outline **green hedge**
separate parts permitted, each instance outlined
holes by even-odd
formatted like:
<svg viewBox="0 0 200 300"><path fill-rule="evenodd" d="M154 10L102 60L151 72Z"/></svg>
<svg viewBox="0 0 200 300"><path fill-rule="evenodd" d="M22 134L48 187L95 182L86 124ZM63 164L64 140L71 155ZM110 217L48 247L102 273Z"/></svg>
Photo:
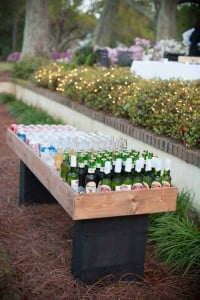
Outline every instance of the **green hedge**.
<svg viewBox="0 0 200 300"><path fill-rule="evenodd" d="M113 68L109 68L81 66L73 69L70 65L65 65L51 62L39 68L37 63L37 68L33 67L29 68L29 79L33 80L37 85L57 91L69 97L73 100L84 104L92 109L108 112L116 116L123 117L130 119L134 125L143 127L151 130L157 134L173 138L188 147L195 147L199 148L200 142L200 99L199 95L200 81L162 80L145 80L132 74L129 68L123 68L117 67ZM20 65L17 65L18 71L14 75L20 77L22 73L25 79L26 67L25 72L19 72ZM33 73L35 71L33 79Z"/></svg>

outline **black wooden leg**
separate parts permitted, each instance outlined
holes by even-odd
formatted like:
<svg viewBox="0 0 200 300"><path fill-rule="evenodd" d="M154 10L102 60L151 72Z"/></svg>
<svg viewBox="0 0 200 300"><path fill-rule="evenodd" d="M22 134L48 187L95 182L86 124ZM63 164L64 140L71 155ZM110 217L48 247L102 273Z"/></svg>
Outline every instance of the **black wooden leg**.
<svg viewBox="0 0 200 300"><path fill-rule="evenodd" d="M101 278L109 274L113 274L116 278L122 278L125 280L132 280L137 279L143 275L147 236L148 220L148 215L138 215L136 216L130 216L98 219L75 221L74 224L73 250L72 257L72 273L75 279L79 279L87 284L91 284L97 281Z"/></svg>
<svg viewBox="0 0 200 300"><path fill-rule="evenodd" d="M20 184L19 203L21 204L42 203L54 203L58 202L55 199L49 192L41 183L37 178L24 163L20 159Z"/></svg>

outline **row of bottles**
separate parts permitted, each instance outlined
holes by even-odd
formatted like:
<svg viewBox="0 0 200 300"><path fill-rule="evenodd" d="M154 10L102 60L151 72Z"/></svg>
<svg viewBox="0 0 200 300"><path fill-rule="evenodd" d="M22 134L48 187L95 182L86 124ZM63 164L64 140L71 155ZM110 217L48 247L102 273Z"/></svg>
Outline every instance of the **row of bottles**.
<svg viewBox="0 0 200 300"><path fill-rule="evenodd" d="M166 187L171 186L170 166L170 162L166 160L163 173L161 170L161 161L150 152L144 151L141 153L133 149L127 149L127 140L121 137L111 137L99 132L84 133L69 125L35 125L11 124L10 129L15 132L17 136L21 139L48 165L56 168L62 178L76 191L80 193L86 193L112 191L122 191L136 189L144 189Z"/></svg>
<svg viewBox="0 0 200 300"><path fill-rule="evenodd" d="M55 157L55 165L61 176L76 192L82 193L86 193L116 191L122 191L140 189L145 189L167 187L171 187L170 162L167 158L165 161L164 171L161 171L161 160L146 151L141 154L133 150L125 150L123 153L118 151L112 153L108 151L93 154L92 152L82 153L83 152L70 154L67 152L62 153L61 150Z"/></svg>

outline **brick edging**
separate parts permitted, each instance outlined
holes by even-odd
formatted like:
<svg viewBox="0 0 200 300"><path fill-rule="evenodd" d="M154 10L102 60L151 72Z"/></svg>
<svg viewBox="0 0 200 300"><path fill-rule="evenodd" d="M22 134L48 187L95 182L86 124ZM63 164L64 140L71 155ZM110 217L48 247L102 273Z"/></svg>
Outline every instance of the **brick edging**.
<svg viewBox="0 0 200 300"><path fill-rule="evenodd" d="M154 134L152 131L134 126L129 120L115 117L104 112L95 111L81 104L71 100L57 93L58 92L48 90L43 88L37 87L33 84L29 82L24 81L20 79L11 79L11 81L22 86L51 99L52 100L67 106L72 109L85 115L92 119L100 122L134 138L152 146L162 151L177 157L182 160L197 167L200 167L200 149L188 149L182 144L170 138L165 137Z"/></svg>

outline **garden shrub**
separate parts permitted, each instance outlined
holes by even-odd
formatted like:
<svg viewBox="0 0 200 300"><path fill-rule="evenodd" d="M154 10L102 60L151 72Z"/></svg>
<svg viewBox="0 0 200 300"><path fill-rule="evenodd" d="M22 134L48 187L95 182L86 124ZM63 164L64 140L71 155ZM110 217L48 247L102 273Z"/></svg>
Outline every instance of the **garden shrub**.
<svg viewBox="0 0 200 300"><path fill-rule="evenodd" d="M124 68L113 68L109 69L101 67L83 68L78 68L72 70L61 79L57 90L61 92L65 95L76 101L83 103L89 107L97 110L101 110L109 112L117 116L127 116L127 108L128 99L132 94L136 84L133 80L133 76L128 69Z"/></svg>
<svg viewBox="0 0 200 300"><path fill-rule="evenodd" d="M17 61L14 66L13 72L13 76L19 78L27 80L31 80L34 74L34 72L41 68L42 66L47 65L49 64L50 60L46 58L42 57L36 57L38 58L25 59L21 61Z"/></svg>
<svg viewBox="0 0 200 300"><path fill-rule="evenodd" d="M87 46L89 45L82 47L75 52L71 62L71 66L76 67L80 65L84 65L91 66L97 62L97 57L94 51L92 46Z"/></svg>
<svg viewBox="0 0 200 300"><path fill-rule="evenodd" d="M67 64L63 64L50 61L50 63L44 66L43 66L36 71L34 72L34 76L32 79L33 82L42 87L47 88L54 91L56 90L61 79L62 78L64 77L66 73L68 68L69 68Z"/></svg>
<svg viewBox="0 0 200 300"><path fill-rule="evenodd" d="M158 135L163 135L169 137L181 142L188 147L199 147L200 143L200 113L199 109L200 105L199 91L200 81L162 80L145 80L130 73L129 68L122 68L118 67L108 68L99 67L95 65L91 67L87 66L81 66L72 69L71 65L51 62L45 63L39 60L37 63L31 63L30 67L28 62L22 62L16 63L15 72L15 76L25 79L30 79L34 70L36 70L34 79L32 79L37 85L57 91L77 102L82 103L95 110L99 110L107 112L119 117L125 117L130 119L134 125L143 127L151 130ZM42 67L38 68L41 62Z"/></svg>
<svg viewBox="0 0 200 300"><path fill-rule="evenodd" d="M189 81L185 82L177 80L143 80L142 85L134 92L132 97L129 102L129 116L133 123L147 128L152 130L156 133L171 137L182 142L188 147L200 145L200 111L199 113L200 99L198 93L200 81Z"/></svg>
<svg viewBox="0 0 200 300"><path fill-rule="evenodd" d="M167 263L171 271L176 272L181 272L183 276L192 276L196 279L200 278L200 253L199 249L200 241L200 231L199 224L194 222L193 218L190 217L190 212L192 208L192 197L189 192L181 191L178 196L177 208L177 212L163 213L165 214L151 216L151 220L149 228L149 240L154 243L155 248L158 256L161 260ZM198 214L198 212L193 211L193 214Z"/></svg>

